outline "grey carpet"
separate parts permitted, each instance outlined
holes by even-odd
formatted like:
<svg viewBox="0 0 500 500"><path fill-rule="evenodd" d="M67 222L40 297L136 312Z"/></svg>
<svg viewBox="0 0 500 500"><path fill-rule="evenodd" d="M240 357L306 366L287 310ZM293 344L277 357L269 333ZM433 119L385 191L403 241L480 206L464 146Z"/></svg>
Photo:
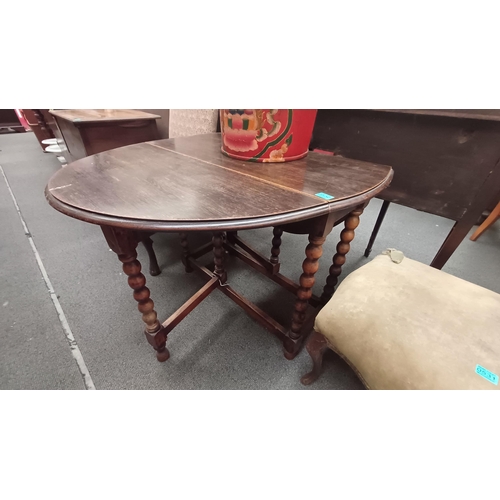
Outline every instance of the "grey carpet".
<svg viewBox="0 0 500 500"><path fill-rule="evenodd" d="M46 182L61 166L55 156L43 153L33 134L0 134L0 163L8 179L97 389L304 389L298 380L311 366L305 349L292 362L285 359L278 341L220 292L214 292L169 335L168 346L172 357L165 363L158 363L142 332L142 322L116 255L109 250L98 227L75 220L58 213L47 204L43 192ZM0 249L2 286L0 294L0 389L83 388L83 383L18 216L2 177L0 183L0 217L2 236ZM372 257L389 246L401 249L407 256L429 264L453 224L448 220L395 205L391 205L373 250ZM160 318L165 319L205 282L196 274L185 274L179 258L180 248L177 234L157 234L153 237L162 275L153 278L146 275ZM466 239L443 269L450 273L499 293L500 228L498 224L474 243ZM293 302L293 296L233 258L228 267L230 284L281 321L288 322ZM363 387L348 366L336 354L328 353L324 374L310 389L358 389ZM381 204L380 200L373 200L363 215L343 273L343 277L367 261L363 253ZM284 234L282 250L282 273L298 281L307 237ZM320 293L341 229L336 227L326 242L314 292ZM271 229L245 231L244 238L264 254L270 253ZM192 246L209 238L207 234L190 235ZM146 251L140 245L138 258L147 266Z"/></svg>

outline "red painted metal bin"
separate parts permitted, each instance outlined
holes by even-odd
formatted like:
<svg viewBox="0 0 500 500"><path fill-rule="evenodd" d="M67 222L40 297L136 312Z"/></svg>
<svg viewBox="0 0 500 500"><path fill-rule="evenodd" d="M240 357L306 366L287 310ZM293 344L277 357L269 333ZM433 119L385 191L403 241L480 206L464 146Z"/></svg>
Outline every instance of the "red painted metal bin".
<svg viewBox="0 0 500 500"><path fill-rule="evenodd" d="M280 162L296 160L302 158L307 155L316 116L318 110L294 109L273 110L241 109L226 109L221 111L222 152L233 158L246 161L263 162Z"/></svg>

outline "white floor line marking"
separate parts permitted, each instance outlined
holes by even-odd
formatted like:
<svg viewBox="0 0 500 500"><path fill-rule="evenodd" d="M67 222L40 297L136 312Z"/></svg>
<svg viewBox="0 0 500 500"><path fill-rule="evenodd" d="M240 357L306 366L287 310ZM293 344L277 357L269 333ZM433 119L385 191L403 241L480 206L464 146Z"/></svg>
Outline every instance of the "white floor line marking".
<svg viewBox="0 0 500 500"><path fill-rule="evenodd" d="M1 164L0 169L22 224L25 234L28 238L37 262L39 268L46 285L55 308L58 314L59 320L70 345L71 353L76 362L83 379L86 389L95 390L96 388L72 332L60 303L54 290L45 268L36 247L31 234L23 217L16 199Z"/></svg>

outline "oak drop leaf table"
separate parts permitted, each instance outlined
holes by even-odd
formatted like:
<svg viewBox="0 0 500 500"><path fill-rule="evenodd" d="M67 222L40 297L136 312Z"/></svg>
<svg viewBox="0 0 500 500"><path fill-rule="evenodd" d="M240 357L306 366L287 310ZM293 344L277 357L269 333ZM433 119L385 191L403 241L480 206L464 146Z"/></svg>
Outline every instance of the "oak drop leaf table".
<svg viewBox="0 0 500 500"><path fill-rule="evenodd" d="M332 295L361 214L367 202L390 184L393 173L389 166L330 156L312 152L304 159L283 163L260 163L244 162L224 156L221 152L220 133L147 142L123 147L80 159L61 169L48 182L45 194L50 205L66 215L91 223L100 225L109 247L118 255L144 322L146 337L155 350L159 361L166 361L169 357L166 342L168 333L215 289L219 289L269 330L282 340L286 358L293 359L299 351L317 313ZM159 321L137 257L136 248L143 232L161 232L180 232L183 261L186 271L198 270L208 279L207 283L163 323ZM228 285L224 262L227 254L234 255L296 295L290 328L286 328ZM279 259L281 236L284 231L296 234L307 234L309 238L300 283L296 283L279 273ZM316 298L312 292L325 238L337 223L345 223L322 296ZM273 226L273 238L270 258L264 257L244 242L236 231ZM188 247L187 234L191 231L213 231L212 241L191 252ZM212 250L214 256L212 269L201 265L197 259Z"/></svg>

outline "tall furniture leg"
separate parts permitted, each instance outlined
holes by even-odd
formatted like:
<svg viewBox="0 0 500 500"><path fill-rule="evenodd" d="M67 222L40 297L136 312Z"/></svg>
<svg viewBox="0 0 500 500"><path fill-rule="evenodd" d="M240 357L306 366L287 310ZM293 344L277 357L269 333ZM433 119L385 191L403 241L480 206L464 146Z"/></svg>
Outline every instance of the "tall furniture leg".
<svg viewBox="0 0 500 500"><path fill-rule="evenodd" d="M444 242L431 263L430 266L440 270L446 263L457 248L467 235L473 226L477 217L465 217L456 222L446 238Z"/></svg>
<svg viewBox="0 0 500 500"><path fill-rule="evenodd" d="M365 250L364 254L365 258L369 256L372 250L372 247L378 234L379 230L384 219L388 208L390 204L390 201L384 201L381 208L378 216L368 244Z"/></svg>

